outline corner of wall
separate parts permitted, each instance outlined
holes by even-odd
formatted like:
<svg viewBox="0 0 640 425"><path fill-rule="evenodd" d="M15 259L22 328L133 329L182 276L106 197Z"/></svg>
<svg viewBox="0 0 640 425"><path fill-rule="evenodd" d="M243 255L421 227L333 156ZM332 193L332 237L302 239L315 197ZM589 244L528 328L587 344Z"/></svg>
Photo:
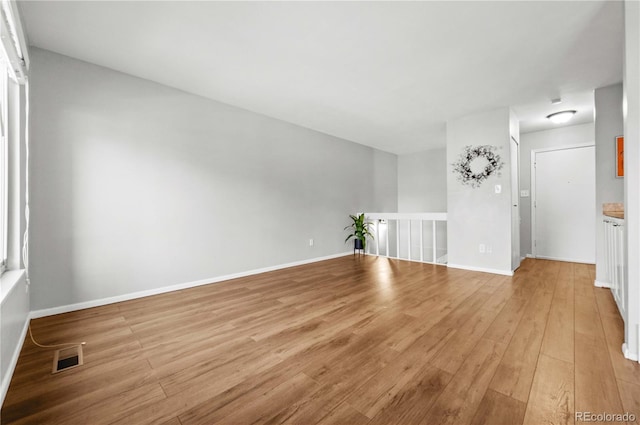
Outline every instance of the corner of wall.
<svg viewBox="0 0 640 425"><path fill-rule="evenodd" d="M447 203L448 225L448 258L450 263L460 267L511 272L511 185L509 167L510 159L509 155L510 149L511 114L508 108L500 109L473 114L447 123ZM454 173L452 163L456 161L466 145L488 145L495 146L503 157L505 167L500 174L492 175L477 188L462 184ZM501 185L500 193L495 190L495 185Z"/></svg>
<svg viewBox="0 0 640 425"><path fill-rule="evenodd" d="M594 91L595 117L594 129L596 164L596 212L597 216L596 225L596 281L606 280L605 263L604 232L600 217L603 203L624 203L624 179L616 178L615 137L624 134L623 101L623 86L621 82L610 86L598 88Z"/></svg>

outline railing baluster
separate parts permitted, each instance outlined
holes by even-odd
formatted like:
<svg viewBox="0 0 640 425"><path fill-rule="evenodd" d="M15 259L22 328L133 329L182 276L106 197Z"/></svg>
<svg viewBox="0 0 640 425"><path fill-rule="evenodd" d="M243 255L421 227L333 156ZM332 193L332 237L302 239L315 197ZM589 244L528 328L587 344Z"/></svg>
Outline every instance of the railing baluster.
<svg viewBox="0 0 640 425"><path fill-rule="evenodd" d="M396 258L400 259L400 243L399 224L400 220L398 218L396 221Z"/></svg>
<svg viewBox="0 0 640 425"><path fill-rule="evenodd" d="M433 263L437 263L437 248L436 227L436 220L432 220L432 237L433 257Z"/></svg>
<svg viewBox="0 0 640 425"><path fill-rule="evenodd" d="M410 260L411 260L411 221L409 218L408 223L408 252L407 259Z"/></svg>
<svg viewBox="0 0 640 425"><path fill-rule="evenodd" d="M420 220L420 227L419 225L420 233L420 261L423 262L424 262L424 250L423 231L423 220Z"/></svg>
<svg viewBox="0 0 640 425"><path fill-rule="evenodd" d="M386 220L386 248L385 255L388 257L390 257L389 248L389 229L390 221L388 220Z"/></svg>
<svg viewBox="0 0 640 425"><path fill-rule="evenodd" d="M376 237L375 235L376 241L376 255L379 256L379 230L380 220L376 220Z"/></svg>

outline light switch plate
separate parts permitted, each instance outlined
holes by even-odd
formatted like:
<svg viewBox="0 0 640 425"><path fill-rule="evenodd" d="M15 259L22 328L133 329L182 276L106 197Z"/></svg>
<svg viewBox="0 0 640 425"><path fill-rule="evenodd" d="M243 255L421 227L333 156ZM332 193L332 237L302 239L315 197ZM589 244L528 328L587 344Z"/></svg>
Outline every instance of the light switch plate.
<svg viewBox="0 0 640 425"><path fill-rule="evenodd" d="M502 190L501 186L502 185L499 184L495 185L495 192L496 194L500 194Z"/></svg>
<svg viewBox="0 0 640 425"><path fill-rule="evenodd" d="M530 196L529 194L529 190L521 190L520 193L520 197L525 198L525 197L529 197Z"/></svg>

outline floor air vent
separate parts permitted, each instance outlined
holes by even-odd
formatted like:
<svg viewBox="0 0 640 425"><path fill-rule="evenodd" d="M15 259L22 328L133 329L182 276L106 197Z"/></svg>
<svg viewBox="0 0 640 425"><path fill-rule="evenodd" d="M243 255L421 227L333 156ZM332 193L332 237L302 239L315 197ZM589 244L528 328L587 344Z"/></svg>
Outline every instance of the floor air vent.
<svg viewBox="0 0 640 425"><path fill-rule="evenodd" d="M69 347L64 349L56 350L54 354L53 365L52 373L56 373L83 365L83 353L81 345Z"/></svg>

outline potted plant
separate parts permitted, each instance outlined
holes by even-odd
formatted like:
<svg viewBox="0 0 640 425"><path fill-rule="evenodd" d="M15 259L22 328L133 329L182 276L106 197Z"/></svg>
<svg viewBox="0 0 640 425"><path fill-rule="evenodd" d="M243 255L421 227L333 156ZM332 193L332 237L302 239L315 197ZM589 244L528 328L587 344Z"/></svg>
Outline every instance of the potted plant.
<svg viewBox="0 0 640 425"><path fill-rule="evenodd" d="M354 238L354 254L356 249L362 250L364 251L366 247L366 237L374 238L370 230L371 224L365 221L365 216L363 212L359 215L352 215L348 216L354 221L351 225L345 227L344 230L350 229L353 232L349 234L345 240L345 244L349 239Z"/></svg>

